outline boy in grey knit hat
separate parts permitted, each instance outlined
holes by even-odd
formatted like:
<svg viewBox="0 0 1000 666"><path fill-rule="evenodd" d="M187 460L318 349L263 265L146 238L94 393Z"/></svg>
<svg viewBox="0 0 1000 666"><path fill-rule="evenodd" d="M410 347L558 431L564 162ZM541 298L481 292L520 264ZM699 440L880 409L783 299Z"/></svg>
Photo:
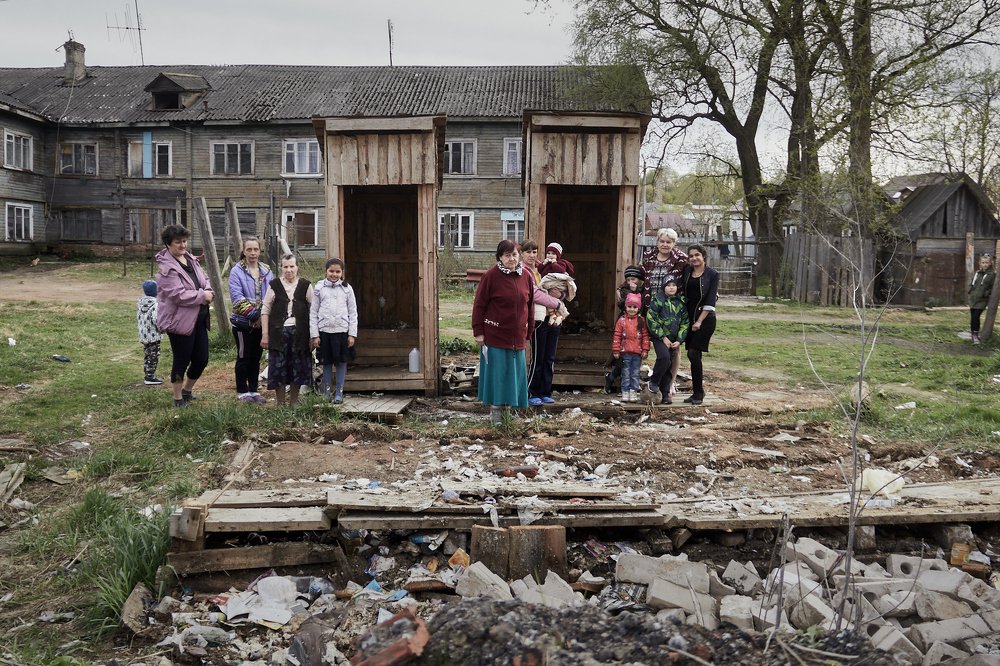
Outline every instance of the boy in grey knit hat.
<svg viewBox="0 0 1000 666"><path fill-rule="evenodd" d="M137 316L138 337L144 348L144 385L163 385L163 380L155 375L158 364L162 334L156 325L157 311L157 283L153 280L145 280L142 285L144 295L137 300Z"/></svg>

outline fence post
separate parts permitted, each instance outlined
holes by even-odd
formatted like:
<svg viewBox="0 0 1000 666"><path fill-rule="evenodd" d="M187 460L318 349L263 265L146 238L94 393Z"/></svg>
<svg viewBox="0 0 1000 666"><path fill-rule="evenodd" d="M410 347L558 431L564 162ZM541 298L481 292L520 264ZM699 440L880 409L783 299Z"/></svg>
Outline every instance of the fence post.
<svg viewBox="0 0 1000 666"><path fill-rule="evenodd" d="M226 302L228 291L223 285L214 238L211 227L210 219L206 201L203 196L196 201L194 218L199 225L204 248L205 265L210 278L211 285L215 295L212 303L220 333L228 330L230 325Z"/></svg>

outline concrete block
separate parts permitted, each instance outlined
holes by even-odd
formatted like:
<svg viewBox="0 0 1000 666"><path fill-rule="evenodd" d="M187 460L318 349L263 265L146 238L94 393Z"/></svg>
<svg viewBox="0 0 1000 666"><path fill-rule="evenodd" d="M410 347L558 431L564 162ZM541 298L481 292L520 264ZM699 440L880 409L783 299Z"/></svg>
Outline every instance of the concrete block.
<svg viewBox="0 0 1000 666"><path fill-rule="evenodd" d="M825 583L807 578L801 578L795 573L785 570L782 578L781 575L782 569L775 569L769 574L764 586L765 592L769 594L775 593L780 580L785 590L796 589L804 590L811 594L817 594L822 596Z"/></svg>
<svg viewBox="0 0 1000 666"><path fill-rule="evenodd" d="M693 587L696 592L708 595L710 591L708 568L705 563L688 561L686 556L675 557L667 556L655 558L638 554L627 553L620 555L616 567L616 579L620 582L629 582L650 585L655 578L664 578L680 585Z"/></svg>
<svg viewBox="0 0 1000 666"><path fill-rule="evenodd" d="M924 589L944 594L955 599L959 599L960 589L973 577L957 568L944 571L932 570L922 572L917 578L918 587L923 587Z"/></svg>
<svg viewBox="0 0 1000 666"><path fill-rule="evenodd" d="M687 616L685 623L691 625L698 625L713 631L719 628L719 619L713 615L704 615L692 614Z"/></svg>
<svg viewBox="0 0 1000 666"><path fill-rule="evenodd" d="M896 578L878 579L864 579L852 578L851 590L863 594L867 599L870 595L881 596L894 592L915 590L915 584L913 579L900 579ZM839 590L845 588L845 576L834 576L832 587Z"/></svg>
<svg viewBox="0 0 1000 666"><path fill-rule="evenodd" d="M938 641L951 643L955 641L983 636L993 631L984 619L976 615L967 617L916 624L910 627L910 636L912 641L918 649L925 650Z"/></svg>
<svg viewBox="0 0 1000 666"><path fill-rule="evenodd" d="M523 579L519 579L511 582L509 586L514 597L519 598L523 598L523 594L529 590L536 590L537 587L532 579L529 584Z"/></svg>
<svg viewBox="0 0 1000 666"><path fill-rule="evenodd" d="M969 653L951 646L946 643L939 641L930 646L926 652L921 666L935 666L950 659L960 658L969 656Z"/></svg>
<svg viewBox="0 0 1000 666"><path fill-rule="evenodd" d="M723 581L732 585L740 594L747 595L752 595L761 584L761 580L751 562L748 566L732 560L727 567L722 576Z"/></svg>
<svg viewBox="0 0 1000 666"><path fill-rule="evenodd" d="M860 570L855 575L856 578L867 580L875 580L889 578L891 577L888 571L883 566L876 562L869 564L860 564Z"/></svg>
<svg viewBox="0 0 1000 666"><path fill-rule="evenodd" d="M755 630L760 631L765 631L776 626L780 617L780 624L788 628L789 624L786 612L782 609L775 606L768 608L764 608L760 600L755 600L751 607L751 613L754 623Z"/></svg>
<svg viewBox="0 0 1000 666"><path fill-rule="evenodd" d="M583 603L582 595L578 595L566 581L553 571L549 570L546 575L545 581L539 588L540 593L549 597L558 598L571 605L578 605Z"/></svg>
<svg viewBox="0 0 1000 666"><path fill-rule="evenodd" d="M1000 666L1000 655L982 654L971 654L970 656L956 659L947 662L948 666Z"/></svg>
<svg viewBox="0 0 1000 666"><path fill-rule="evenodd" d="M819 576L825 578L832 570L836 561L839 557L838 553L813 539L803 537L798 539L794 544L786 544L784 556L787 562L803 562L814 572Z"/></svg>
<svg viewBox="0 0 1000 666"><path fill-rule="evenodd" d="M721 599L722 597L736 594L735 588L723 582L715 569L709 569L709 582L710 588L709 592L711 596L717 599Z"/></svg>
<svg viewBox="0 0 1000 666"><path fill-rule="evenodd" d="M913 615L916 611L915 602L916 596L916 591L900 591L886 594L876 598L873 605L878 612L887 618L898 618Z"/></svg>
<svg viewBox="0 0 1000 666"><path fill-rule="evenodd" d="M834 611L822 600L816 594L805 594L786 607L791 624L799 629L806 629L815 625L824 625L830 623L834 618Z"/></svg>
<svg viewBox="0 0 1000 666"><path fill-rule="evenodd" d="M1000 609L1000 590L998 590L984 581L976 578L973 578L964 584L959 590L959 598L974 606L977 610Z"/></svg>
<svg viewBox="0 0 1000 666"><path fill-rule="evenodd" d="M730 623L741 629L748 631L754 631L754 625L752 611L752 605L761 603L754 601L750 596L736 595L723 597L720 601L720 609L719 613L721 621Z"/></svg>
<svg viewBox="0 0 1000 666"><path fill-rule="evenodd" d="M880 628L888 623L869 601L863 596L856 601L855 597L849 596L844 603L844 616L853 626L860 618L860 623L855 628L866 635L871 636ZM838 592L832 600L831 607L838 608L841 602L842 593Z"/></svg>
<svg viewBox="0 0 1000 666"><path fill-rule="evenodd" d="M707 594L703 594L664 578L655 578L648 588L647 593L646 603L655 608L680 608L691 614L697 615L699 625L706 622L706 616L718 616L718 602L712 597Z"/></svg>
<svg viewBox="0 0 1000 666"><path fill-rule="evenodd" d="M894 578L913 578L926 571L947 571L949 567L948 563L942 559L923 559L913 556L907 556L899 554L890 554L886 560L886 568Z"/></svg>
<svg viewBox="0 0 1000 666"><path fill-rule="evenodd" d="M875 648L887 651L897 657L905 660L912 664L922 664L924 655L921 651L896 628L890 625L883 626L871 636L870 641Z"/></svg>
<svg viewBox="0 0 1000 666"><path fill-rule="evenodd" d="M974 611L967 603L953 599L947 595L924 588L922 584L918 583L915 599L915 608L917 613L922 620L929 621L947 620L972 615Z"/></svg>
<svg viewBox="0 0 1000 666"><path fill-rule="evenodd" d="M499 600L509 600L513 598L510 588L506 582L487 568L482 562L475 562L469 566L459 578L456 584L456 593L464 598L483 596Z"/></svg>
<svg viewBox="0 0 1000 666"><path fill-rule="evenodd" d="M995 632L1000 632L1000 610L993 609L986 611L980 612L979 615L988 625Z"/></svg>

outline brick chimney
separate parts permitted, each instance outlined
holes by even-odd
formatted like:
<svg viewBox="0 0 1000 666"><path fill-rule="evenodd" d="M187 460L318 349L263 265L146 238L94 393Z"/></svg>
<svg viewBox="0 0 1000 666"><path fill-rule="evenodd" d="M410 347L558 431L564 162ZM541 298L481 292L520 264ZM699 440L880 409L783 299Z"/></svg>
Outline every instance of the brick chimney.
<svg viewBox="0 0 1000 666"><path fill-rule="evenodd" d="M65 60L63 81L64 79L64 85L73 85L81 82L86 78L85 53L85 47L72 39L64 43Z"/></svg>

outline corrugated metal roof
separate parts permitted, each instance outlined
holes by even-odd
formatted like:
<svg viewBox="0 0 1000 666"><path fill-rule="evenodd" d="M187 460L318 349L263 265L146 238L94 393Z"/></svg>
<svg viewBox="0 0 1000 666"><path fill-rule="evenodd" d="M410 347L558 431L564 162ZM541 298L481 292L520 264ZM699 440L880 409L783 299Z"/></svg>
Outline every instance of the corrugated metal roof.
<svg viewBox="0 0 1000 666"><path fill-rule="evenodd" d="M238 121L243 122L306 119L316 116L401 116L442 114L471 117L520 117L525 110L650 113L650 94L644 79L636 71L634 91L625 101L609 99L598 93L601 68L574 66L412 67L365 67L246 65L221 66L175 65L169 66L87 67L87 79L73 86L63 84L63 68L0 68L0 94L6 93L21 104L54 121L76 124ZM201 76L212 86L191 108L173 111L148 111L150 95L143 89L163 72Z"/></svg>

